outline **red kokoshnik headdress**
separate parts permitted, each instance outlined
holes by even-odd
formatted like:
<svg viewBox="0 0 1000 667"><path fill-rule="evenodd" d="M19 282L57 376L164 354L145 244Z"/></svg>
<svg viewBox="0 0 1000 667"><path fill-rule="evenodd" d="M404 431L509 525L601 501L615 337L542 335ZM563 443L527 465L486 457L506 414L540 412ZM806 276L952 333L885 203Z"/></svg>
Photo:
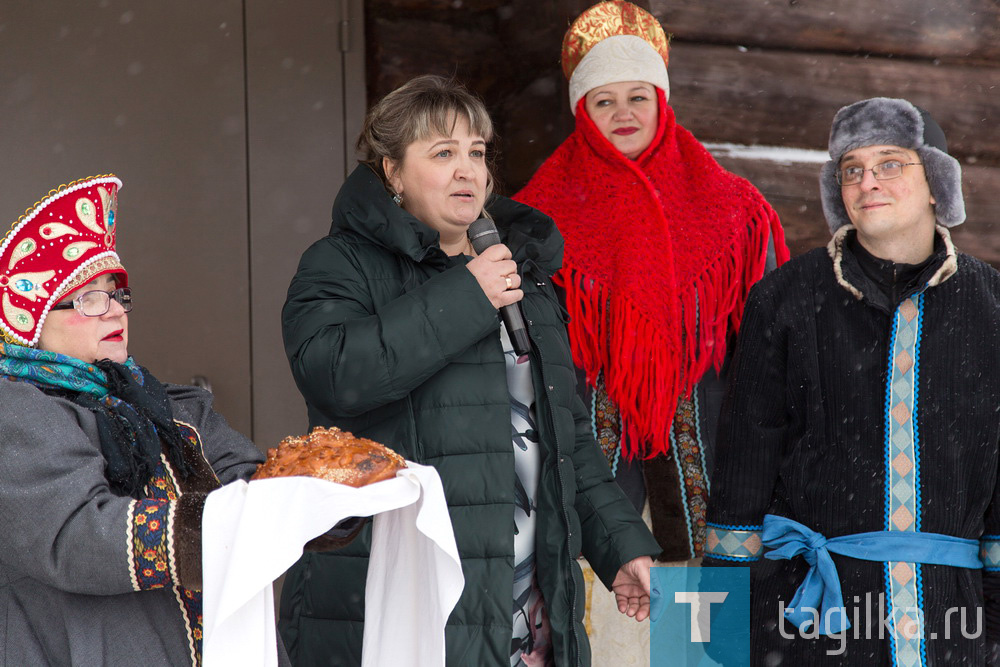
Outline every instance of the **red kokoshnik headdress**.
<svg viewBox="0 0 1000 667"><path fill-rule="evenodd" d="M602 373L607 392L621 412L623 453L629 457L666 453L678 397L688 395L710 365L719 370L725 355L727 333L738 328L749 289L764 273L769 238L773 238L779 265L789 257L778 216L751 183L723 169L689 132L678 125L661 89L657 88L659 111L657 135L636 161L629 160L603 136L586 113L584 97L576 107L576 128L514 198L553 217L565 240L565 262L555 280L566 289L570 339L575 363L584 369L592 386Z"/></svg>
<svg viewBox="0 0 1000 667"><path fill-rule="evenodd" d="M121 275L119 286L127 286L127 274L116 252L116 226L117 193L122 181L110 174L72 182L51 191L15 222L0 243L0 334L7 342L29 346L36 344L50 307L67 295L100 275L113 273Z"/></svg>

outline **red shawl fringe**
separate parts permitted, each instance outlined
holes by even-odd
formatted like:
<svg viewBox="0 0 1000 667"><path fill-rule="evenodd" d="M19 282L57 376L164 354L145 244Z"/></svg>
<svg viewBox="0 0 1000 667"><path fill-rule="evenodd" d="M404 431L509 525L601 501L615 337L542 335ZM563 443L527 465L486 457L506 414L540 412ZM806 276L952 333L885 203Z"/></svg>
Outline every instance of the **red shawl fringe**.
<svg viewBox="0 0 1000 667"><path fill-rule="evenodd" d="M609 287L569 267L562 269L554 279L566 291L566 306L570 317L569 333L574 363L585 371L588 383L594 385L602 372L606 390L622 414L622 448L627 458L655 456L669 451L671 428L679 396L689 397L695 385L710 367L720 370L726 354L727 335L738 331L750 287L763 276L771 230L777 228L779 236L775 241L779 264L788 260L787 251L774 210L762 204L733 250L705 268L692 289L680 293L681 328L665 330L643 314L629 294L612 294Z"/></svg>

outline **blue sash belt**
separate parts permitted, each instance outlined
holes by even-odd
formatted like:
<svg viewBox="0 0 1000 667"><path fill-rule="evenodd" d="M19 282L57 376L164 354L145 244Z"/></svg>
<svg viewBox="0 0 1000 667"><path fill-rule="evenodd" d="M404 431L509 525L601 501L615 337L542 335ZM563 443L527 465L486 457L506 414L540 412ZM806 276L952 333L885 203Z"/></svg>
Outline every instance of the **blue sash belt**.
<svg viewBox="0 0 1000 667"><path fill-rule="evenodd" d="M763 518L762 542L769 550L764 557L772 560L791 559L798 555L803 556L811 568L784 613L786 618L804 632L818 617L820 635L837 634L851 627L844 606L840 580L830 552L857 559L880 562L907 562L942 565L972 569L983 568L979 556L979 541L940 534L903 531L866 532L827 539L822 535L791 519L769 514Z"/></svg>

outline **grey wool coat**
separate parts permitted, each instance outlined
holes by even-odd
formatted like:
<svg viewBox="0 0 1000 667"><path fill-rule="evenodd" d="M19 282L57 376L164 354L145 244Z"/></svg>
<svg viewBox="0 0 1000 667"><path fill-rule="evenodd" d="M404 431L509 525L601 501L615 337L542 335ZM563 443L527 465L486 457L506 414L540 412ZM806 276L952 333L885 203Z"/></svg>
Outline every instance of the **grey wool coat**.
<svg viewBox="0 0 1000 667"><path fill-rule="evenodd" d="M206 492L224 483L249 476L263 458L251 442L228 426L224 419L211 409L212 395L196 388L166 385L173 412L187 443L183 454L195 472L185 481L178 480L164 467L149 481L150 496L141 500L114 495L107 485L95 418L91 412L63 398L48 395L28 383L0 380L0 587L0 667L47 665L100 666L141 665L172 666L199 664L201 640L200 571L200 516Z"/></svg>

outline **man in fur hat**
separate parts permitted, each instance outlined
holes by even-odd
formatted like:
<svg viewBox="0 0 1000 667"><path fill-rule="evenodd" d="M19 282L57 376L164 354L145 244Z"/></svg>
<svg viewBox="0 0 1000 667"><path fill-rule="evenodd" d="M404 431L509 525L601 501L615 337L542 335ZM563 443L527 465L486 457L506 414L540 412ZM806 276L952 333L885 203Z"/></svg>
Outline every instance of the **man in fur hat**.
<svg viewBox="0 0 1000 667"><path fill-rule="evenodd" d="M960 164L948 154L943 132L927 113L902 99L873 98L842 108L834 118L829 144L830 160L820 173L823 210L834 236L828 247L798 257L764 278L750 293L722 414L705 564L751 564L752 664L921 665L981 665L988 661L1000 631L1000 498L997 481L1000 446L1000 272L954 249L947 229L965 221Z"/></svg>

